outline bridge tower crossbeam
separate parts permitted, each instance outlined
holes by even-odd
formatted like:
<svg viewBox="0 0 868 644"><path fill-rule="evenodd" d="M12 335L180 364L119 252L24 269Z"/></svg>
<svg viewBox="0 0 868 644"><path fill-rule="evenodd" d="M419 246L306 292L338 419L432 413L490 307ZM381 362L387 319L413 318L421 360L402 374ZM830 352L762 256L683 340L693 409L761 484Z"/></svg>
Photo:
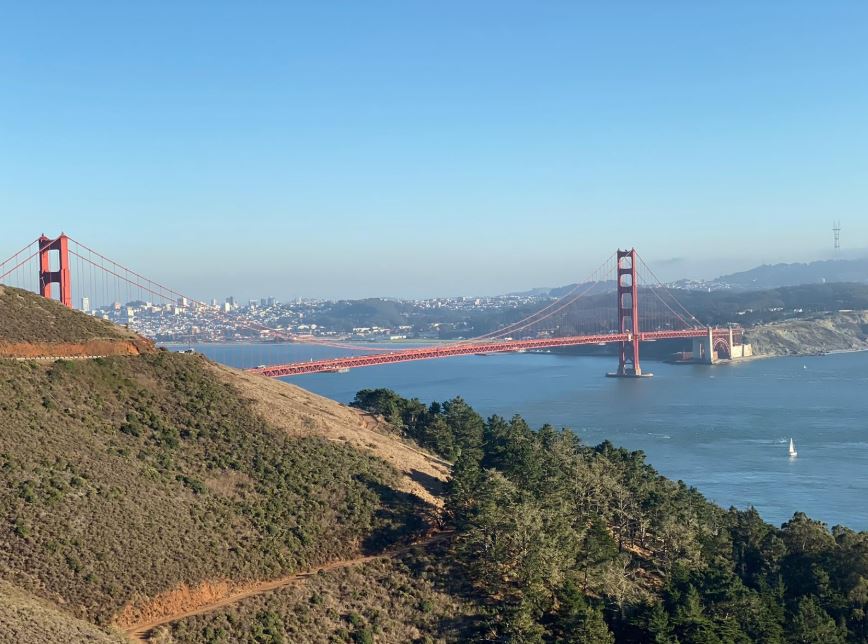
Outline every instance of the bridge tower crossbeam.
<svg viewBox="0 0 868 644"><path fill-rule="evenodd" d="M44 297L50 299L52 290L51 285L57 282L60 291L59 296L60 302L67 307L73 308L68 245L69 239L63 232L58 238L52 240L43 234L38 240L39 248L39 292ZM59 257L58 270L51 271L51 251L57 251Z"/></svg>

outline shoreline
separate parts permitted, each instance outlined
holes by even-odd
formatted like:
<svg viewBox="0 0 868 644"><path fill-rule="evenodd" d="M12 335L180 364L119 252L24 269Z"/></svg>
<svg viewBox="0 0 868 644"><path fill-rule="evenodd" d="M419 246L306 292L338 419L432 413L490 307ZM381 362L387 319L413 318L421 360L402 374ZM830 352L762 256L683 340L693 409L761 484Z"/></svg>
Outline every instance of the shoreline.
<svg viewBox="0 0 868 644"><path fill-rule="evenodd" d="M720 361L714 364L726 364L737 363L776 358L790 358L823 357L833 355L859 353L868 352L868 347L863 348L845 349L837 349L825 351L821 353L814 352L806 353L770 354L756 354L748 357L735 359L729 359L725 361Z"/></svg>

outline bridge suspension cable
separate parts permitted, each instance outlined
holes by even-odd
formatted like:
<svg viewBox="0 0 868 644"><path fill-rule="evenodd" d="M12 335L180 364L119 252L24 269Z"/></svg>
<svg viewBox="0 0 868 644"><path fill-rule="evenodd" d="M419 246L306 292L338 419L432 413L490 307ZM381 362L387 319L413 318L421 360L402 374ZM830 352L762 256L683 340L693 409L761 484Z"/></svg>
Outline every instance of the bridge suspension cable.
<svg viewBox="0 0 868 644"><path fill-rule="evenodd" d="M196 311L211 311L225 321L225 326L216 325L226 336L245 337L244 333L255 332L257 337L369 353L371 357L331 358L281 371L266 371L267 375L316 372L334 368L380 364L489 351L527 350L586 344L622 343L652 340L699 337L708 332L672 291L662 283L647 263L634 250L614 252L583 281L576 283L563 295L515 321L483 334L430 347L395 351L382 345L374 347L300 334L267 325L247 314L230 316L221 308L191 297L132 270L77 240L62 235L53 240L40 236L0 263L0 281L7 282L13 274L18 284L34 285L32 290L51 296L52 284L58 284L65 304L71 307L74 293L81 299L83 309L90 299L123 315L121 302L134 303L137 295L142 306L151 307L148 296ZM60 266L54 271L49 253L60 250ZM171 306L148 308L161 317ZM70 285L70 262L77 264L75 278ZM641 307L637 301L643 293L652 293L654 298L643 298ZM133 325L133 308L128 308L126 314ZM625 330L624 317L630 321ZM625 277L633 282L621 283Z"/></svg>
<svg viewBox="0 0 868 644"><path fill-rule="evenodd" d="M70 249L69 253L95 266L112 275L142 288L148 292L162 298L172 300L176 298L185 300L205 309L210 310L225 318L225 312L219 308L208 304L200 300L186 296L175 290L153 281L136 272L126 268L120 264L83 244L76 241L77 245L113 266L114 270L102 266ZM347 349L358 349L351 345L323 340L310 336L301 336L288 331L274 328L254 320L239 320L235 318L233 322L246 324L249 328L267 332L274 338L295 342L300 342ZM146 286L119 273L120 269L136 278L148 282ZM369 350L369 348L360 347L361 350ZM167 297L165 293L169 294L173 297Z"/></svg>
<svg viewBox="0 0 868 644"><path fill-rule="evenodd" d="M550 304L518 321L496 330L470 339L471 342L498 338L515 333L549 318L573 304L588 294L603 282L599 280L600 274L615 259L612 253L586 280L577 283L565 294ZM579 293L580 286L591 284Z"/></svg>
<svg viewBox="0 0 868 644"><path fill-rule="evenodd" d="M688 327L704 326L680 301L672 291L672 289L665 286L642 257L637 254L640 261L640 265L644 272L653 279L648 281L650 284L649 288L658 300L681 321ZM677 306L687 315L687 320L673 309L663 298L658 291L662 288Z"/></svg>

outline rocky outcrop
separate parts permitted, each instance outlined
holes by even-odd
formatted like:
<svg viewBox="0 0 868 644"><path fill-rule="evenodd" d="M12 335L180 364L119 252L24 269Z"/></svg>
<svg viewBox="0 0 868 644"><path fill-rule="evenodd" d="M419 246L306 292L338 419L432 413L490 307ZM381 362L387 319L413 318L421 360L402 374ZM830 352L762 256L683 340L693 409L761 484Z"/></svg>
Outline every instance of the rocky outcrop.
<svg viewBox="0 0 868 644"><path fill-rule="evenodd" d="M747 329L745 333L745 341L752 344L755 355L775 356L784 355L807 355L837 351L868 350L868 311L840 311L808 318L788 320L762 325Z"/></svg>

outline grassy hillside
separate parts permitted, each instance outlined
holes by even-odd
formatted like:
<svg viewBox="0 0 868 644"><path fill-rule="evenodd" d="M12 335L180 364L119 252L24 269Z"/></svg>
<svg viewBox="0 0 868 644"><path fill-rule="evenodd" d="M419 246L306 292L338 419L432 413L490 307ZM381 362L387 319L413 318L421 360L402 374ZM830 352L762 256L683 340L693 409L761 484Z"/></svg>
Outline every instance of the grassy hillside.
<svg viewBox="0 0 868 644"><path fill-rule="evenodd" d="M7 286L0 286L0 340L7 343L24 342L49 342L76 343L91 340L140 340L139 336L110 322L80 313L67 308L55 301L36 296L28 291Z"/></svg>
<svg viewBox="0 0 868 644"><path fill-rule="evenodd" d="M127 640L119 633L108 634L99 628L88 622L71 616L45 600L37 598L6 582L0 580L0 641L21 644L44 644L48 642L64 642L68 644L74 644L87 642L93 644L121 644Z"/></svg>
<svg viewBox="0 0 868 644"><path fill-rule="evenodd" d="M478 617L478 610L472 603L444 587L445 572L439 566L450 557L445 549L428 554L410 553L398 560L384 559L315 576L305 582L241 602L212 613L188 618L158 630L154 637L156 641L168 636L174 641L197 644L212 642L261 642L265 634L279 641L298 643L329 642L401 642L467 641L470 629Z"/></svg>
<svg viewBox="0 0 868 644"><path fill-rule="evenodd" d="M134 355L155 351L151 342L125 329L105 321L68 309L57 302L43 298L24 290L0 285L0 357L81 356L108 355Z"/></svg>
<svg viewBox="0 0 868 644"><path fill-rule="evenodd" d="M375 551L424 528L422 501L397 489L398 472L370 454L317 437L294 438L268 424L199 357L161 352L144 356L55 363L48 366L0 360L0 482L0 576L38 595L61 602L75 614L105 625L124 606L184 584L193 585L211 579L247 580L267 578L361 551ZM124 617L135 620L136 611L128 609Z"/></svg>

